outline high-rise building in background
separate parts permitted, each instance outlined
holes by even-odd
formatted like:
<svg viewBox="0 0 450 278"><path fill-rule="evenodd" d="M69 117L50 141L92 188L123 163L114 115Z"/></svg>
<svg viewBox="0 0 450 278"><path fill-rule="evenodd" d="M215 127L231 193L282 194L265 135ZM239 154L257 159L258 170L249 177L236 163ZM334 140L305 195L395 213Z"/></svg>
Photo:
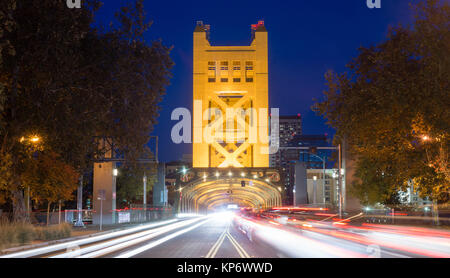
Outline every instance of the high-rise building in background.
<svg viewBox="0 0 450 278"><path fill-rule="evenodd" d="M280 147L279 151L271 156L270 163L271 167L276 167L280 169L282 177L284 181L285 190L286 194L285 199L285 204L289 205L293 205L293 190L295 183L295 162L298 161L305 163L305 167L308 169L323 169L323 161L325 161L325 168L329 169L333 168L333 163L330 159L332 151L317 149L317 147L324 147L331 146L331 143L326 134L324 135L303 135L301 129L301 118L299 114L297 117L293 116L289 116L280 117ZM294 147L303 147L309 149L298 149ZM331 203L332 198L329 199Z"/></svg>
<svg viewBox="0 0 450 278"><path fill-rule="evenodd" d="M290 141L297 135L302 135L302 123L301 114L296 114L298 115L279 116L279 147L287 147ZM283 168L284 163L282 158L283 152L279 151L270 155L270 167Z"/></svg>

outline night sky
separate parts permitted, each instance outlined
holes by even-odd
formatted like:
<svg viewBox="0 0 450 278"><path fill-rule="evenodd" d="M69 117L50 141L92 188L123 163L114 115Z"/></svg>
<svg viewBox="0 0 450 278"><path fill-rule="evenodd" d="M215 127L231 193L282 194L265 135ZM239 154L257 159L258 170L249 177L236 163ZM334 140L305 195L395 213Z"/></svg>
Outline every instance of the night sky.
<svg viewBox="0 0 450 278"><path fill-rule="evenodd" d="M368 9L365 0L323 0L267 1L149 1L143 1L149 18L154 22L146 36L147 41L161 39L166 46L173 46L171 56L175 64L173 71L173 78L161 105L160 117L152 135L159 135L159 160L165 162L180 159L183 153L192 153L190 144L173 144L169 134L176 121L169 120L172 110L178 107L185 107L192 111L192 38L197 19L211 25L210 42L214 45L250 45L250 25L264 19L268 31L269 45L269 106L280 108L280 115L294 115L301 113L303 120L303 134L334 134L322 118L310 110L314 98L321 99L325 88L324 73L330 69L339 72L345 71L345 65L356 55L358 47L373 45L385 39L389 25L412 23L412 15L409 6L410 0L381 0L381 9ZM104 0L104 4L98 14L99 23L107 25L113 19L113 14L125 1Z"/></svg>

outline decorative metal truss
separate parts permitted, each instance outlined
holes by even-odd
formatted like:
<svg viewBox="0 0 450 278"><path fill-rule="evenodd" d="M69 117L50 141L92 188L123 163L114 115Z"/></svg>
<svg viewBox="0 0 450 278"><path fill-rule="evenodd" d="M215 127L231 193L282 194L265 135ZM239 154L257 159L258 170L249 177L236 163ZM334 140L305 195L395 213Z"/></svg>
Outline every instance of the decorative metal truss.
<svg viewBox="0 0 450 278"><path fill-rule="evenodd" d="M253 106L252 99L244 92L235 92L232 94L219 94L210 96L209 105L211 115L208 115L209 122L207 127L211 132L212 136L209 148L209 167L253 167L253 146L249 140L251 131L256 130L254 116L248 113Z"/></svg>

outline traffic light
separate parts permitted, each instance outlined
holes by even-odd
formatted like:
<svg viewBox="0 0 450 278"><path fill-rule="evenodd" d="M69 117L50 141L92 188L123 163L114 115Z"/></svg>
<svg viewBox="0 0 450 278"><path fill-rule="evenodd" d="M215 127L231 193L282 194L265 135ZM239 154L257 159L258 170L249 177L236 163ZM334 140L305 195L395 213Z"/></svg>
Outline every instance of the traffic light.
<svg viewBox="0 0 450 278"><path fill-rule="evenodd" d="M241 187L245 187L245 181L243 179L241 182Z"/></svg>

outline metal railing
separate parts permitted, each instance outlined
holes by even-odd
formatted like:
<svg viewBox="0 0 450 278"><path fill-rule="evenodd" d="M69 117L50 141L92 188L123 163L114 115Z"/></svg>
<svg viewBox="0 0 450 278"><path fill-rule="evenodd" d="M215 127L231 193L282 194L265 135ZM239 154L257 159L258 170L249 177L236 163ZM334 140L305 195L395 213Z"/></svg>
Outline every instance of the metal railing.
<svg viewBox="0 0 450 278"><path fill-rule="evenodd" d="M152 221L159 220L168 219L172 217L176 214L176 210L169 206L159 206L161 207L153 206L148 206L145 208L142 207L142 205L134 205L130 208L120 209L114 210L116 222L117 224L128 223L139 223Z"/></svg>

